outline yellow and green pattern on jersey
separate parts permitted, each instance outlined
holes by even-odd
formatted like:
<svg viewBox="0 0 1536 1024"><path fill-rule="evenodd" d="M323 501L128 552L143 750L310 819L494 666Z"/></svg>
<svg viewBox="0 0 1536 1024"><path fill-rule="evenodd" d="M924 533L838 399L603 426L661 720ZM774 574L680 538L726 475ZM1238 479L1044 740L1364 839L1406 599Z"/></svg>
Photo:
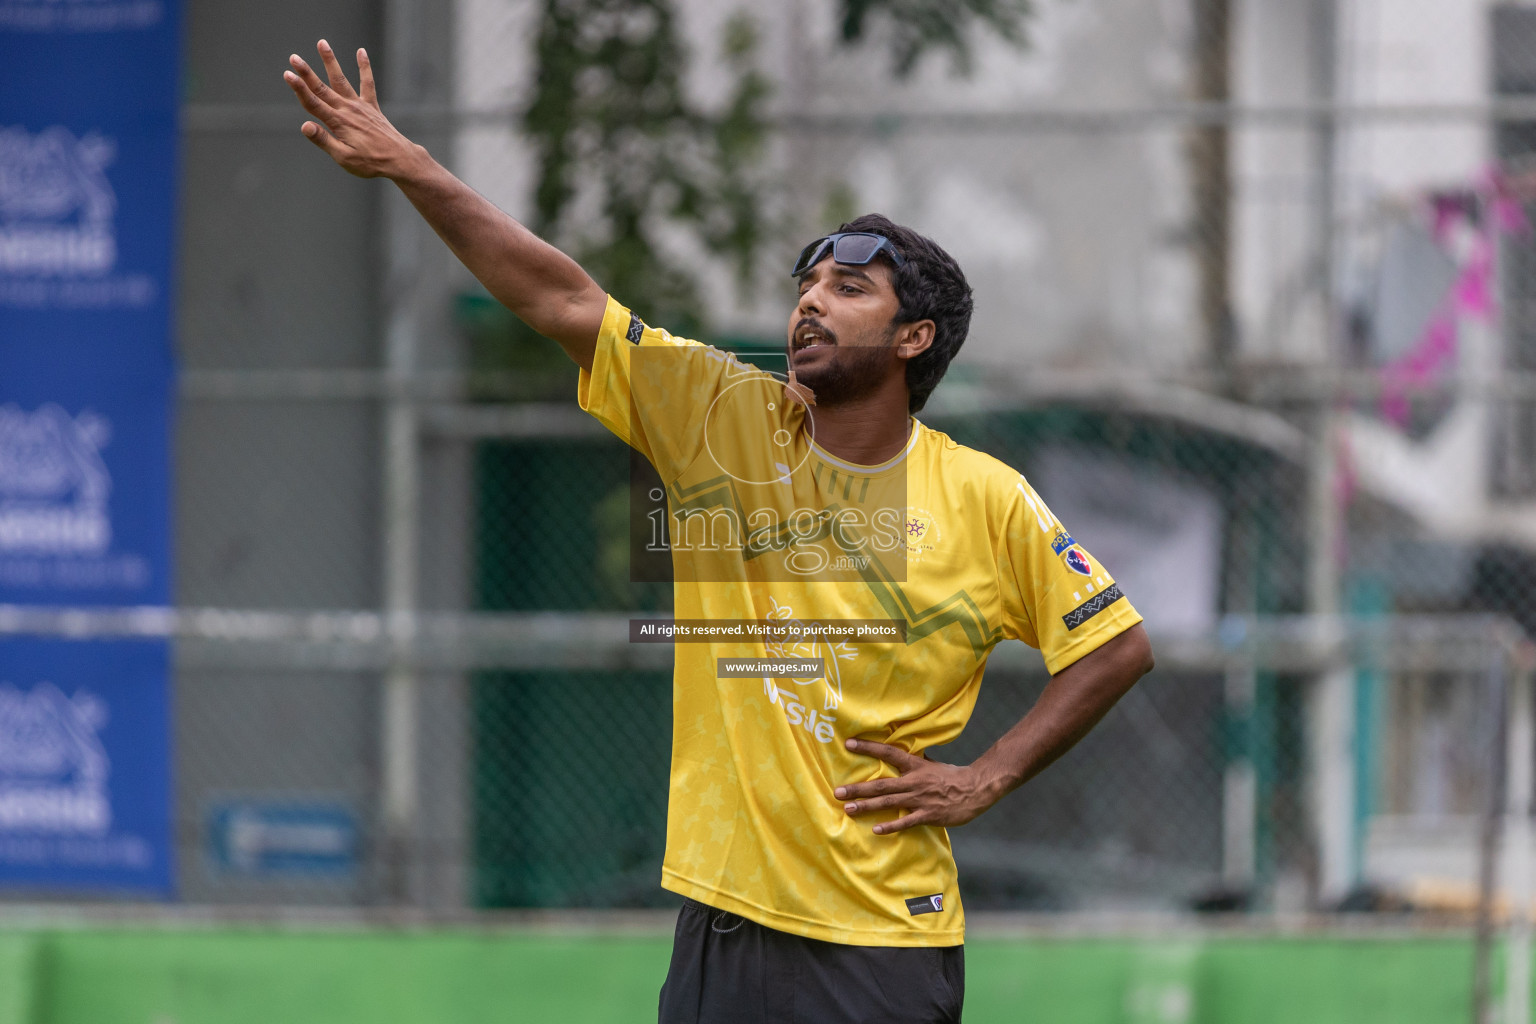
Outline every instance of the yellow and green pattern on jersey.
<svg viewBox="0 0 1536 1024"><path fill-rule="evenodd" d="M581 372L579 404L651 461L666 484L674 526L675 614L678 619L898 619L907 623L905 644L680 643L675 647L674 732L663 887L779 930L834 943L939 947L964 941L963 909L947 832L927 825L880 837L871 828L899 812L848 817L832 794L836 785L897 774L892 767L844 748L849 737L880 741L917 753L956 739L972 712L988 654L1004 638L1037 646L1054 674L1141 620L1108 571L1076 544L1019 472L916 421L906 448L880 467L850 465L812 443L814 411L786 399L781 381L716 349L651 329L610 298L590 373ZM806 680L717 678L716 659L771 655L822 657L824 677ZM806 509L854 514L862 549L814 530L785 531ZM941 894L941 911L913 914L906 901ZM739 543L709 542L713 527ZM858 518L859 509L897 513Z"/></svg>

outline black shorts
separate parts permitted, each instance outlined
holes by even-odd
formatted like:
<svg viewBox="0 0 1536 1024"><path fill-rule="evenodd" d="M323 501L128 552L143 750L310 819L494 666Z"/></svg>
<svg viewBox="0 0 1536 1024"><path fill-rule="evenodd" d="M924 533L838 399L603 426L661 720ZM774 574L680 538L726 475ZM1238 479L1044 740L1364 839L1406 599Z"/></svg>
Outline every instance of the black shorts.
<svg viewBox="0 0 1536 1024"><path fill-rule="evenodd" d="M660 995L659 1024L957 1024L961 1018L964 984L963 946L937 947L853 946L810 939L778 931L689 899L679 913L669 971Z"/></svg>

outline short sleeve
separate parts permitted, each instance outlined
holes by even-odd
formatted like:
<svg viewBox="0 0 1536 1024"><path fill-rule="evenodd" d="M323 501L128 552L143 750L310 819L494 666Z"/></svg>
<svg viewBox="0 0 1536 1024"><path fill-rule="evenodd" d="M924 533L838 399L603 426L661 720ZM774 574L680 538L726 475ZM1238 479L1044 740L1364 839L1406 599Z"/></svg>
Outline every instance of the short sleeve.
<svg viewBox="0 0 1536 1024"><path fill-rule="evenodd" d="M1142 620L1106 567L1097 561L1074 539L1023 477L1019 475L1011 492L1006 496L1001 521L1001 534L997 539L999 591L1003 608L1003 636L1020 640L1042 651L1047 668L1053 675Z"/></svg>
<svg viewBox="0 0 1536 1024"><path fill-rule="evenodd" d="M610 297L597 341L591 373L582 369L578 383L579 406L647 458L669 483L696 457L704 444L704 429L711 406L732 372L747 369L732 356L713 347L672 336L668 332L645 325L636 315Z"/></svg>

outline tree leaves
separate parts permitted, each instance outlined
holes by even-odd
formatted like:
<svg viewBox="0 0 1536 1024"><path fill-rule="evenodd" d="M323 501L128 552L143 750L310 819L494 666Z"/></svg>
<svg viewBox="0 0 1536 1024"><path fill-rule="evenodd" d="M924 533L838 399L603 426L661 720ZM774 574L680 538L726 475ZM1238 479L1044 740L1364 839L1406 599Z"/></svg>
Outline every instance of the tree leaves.
<svg viewBox="0 0 1536 1024"><path fill-rule="evenodd" d="M649 321L683 333L701 330L704 310L697 272L678 250L697 248L728 261L737 286L746 291L755 277L759 257L774 232L772 212L780 192L766 161L772 83L756 66L758 39L755 23L743 12L728 20L719 45L732 82L721 102L706 110L688 99L683 80L690 58L671 0L545 0L534 51L539 76L522 124L538 155L533 228L575 256L605 288L636 308ZM984 29L1023 47L1032 0L839 0L841 41L849 46L879 35L890 47L895 74L908 76L929 51L948 51L957 73L971 69L973 34Z"/></svg>
<svg viewBox="0 0 1536 1024"><path fill-rule="evenodd" d="M680 331L697 331L703 316L696 276L661 241L671 228L682 227L710 252L730 261L738 283L750 282L765 233L767 194L763 156L770 83L755 67L756 28L744 14L727 22L721 48L734 81L720 110L703 110L688 99L681 80L689 58L669 0L546 0L536 51L539 73L534 97L524 117L524 127L537 148L539 161L535 229L572 253L606 289L642 310L648 319Z"/></svg>
<svg viewBox="0 0 1536 1024"><path fill-rule="evenodd" d="M954 72L967 75L973 68L971 35L979 28L989 29L1006 41L1022 48L1028 43L1026 25L1033 8L1032 0L841 0L840 34L845 45L860 42L870 33L872 23L887 22L894 71L899 78L908 76L927 52L934 50L949 50Z"/></svg>

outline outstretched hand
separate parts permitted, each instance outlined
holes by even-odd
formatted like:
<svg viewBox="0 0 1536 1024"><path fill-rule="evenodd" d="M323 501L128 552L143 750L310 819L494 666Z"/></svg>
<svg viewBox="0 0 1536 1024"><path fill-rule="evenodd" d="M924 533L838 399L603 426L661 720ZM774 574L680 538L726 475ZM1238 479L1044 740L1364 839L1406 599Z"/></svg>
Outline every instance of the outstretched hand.
<svg viewBox="0 0 1536 1024"><path fill-rule="evenodd" d="M850 751L878 758L902 772L898 778L884 778L836 787L834 797L845 801L844 810L851 817L893 808L900 808L904 812L898 819L873 826L875 834L890 834L920 825L953 826L967 823L988 809L1003 792L991 785L974 766L960 766L931 761L890 745L866 740L849 739L845 744Z"/></svg>
<svg viewBox="0 0 1536 1024"><path fill-rule="evenodd" d="M303 134L334 159L347 172L363 178L395 175L415 154L417 148L384 117L378 102L371 64L365 50L358 49L359 89L353 89L328 42L320 39L317 48L329 80L328 84L296 53L288 59L292 69L284 72L284 78L303 106L317 121L307 121L300 127Z"/></svg>

